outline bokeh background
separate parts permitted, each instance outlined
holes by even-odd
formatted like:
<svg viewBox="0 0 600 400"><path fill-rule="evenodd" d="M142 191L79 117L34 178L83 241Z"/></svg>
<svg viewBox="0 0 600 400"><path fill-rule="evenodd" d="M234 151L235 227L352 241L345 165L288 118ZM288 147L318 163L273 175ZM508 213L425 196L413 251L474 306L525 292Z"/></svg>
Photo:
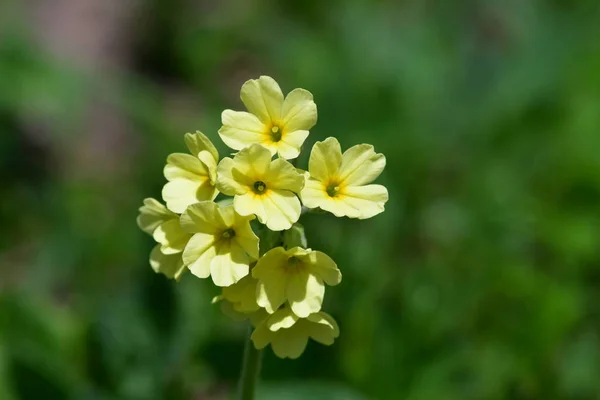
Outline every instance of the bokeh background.
<svg viewBox="0 0 600 400"><path fill-rule="evenodd" d="M238 91L243 81L266 73L277 79L286 93L297 86L313 91L320 117L306 144L336 135L344 148L367 141L387 156L388 166L378 182L390 188L386 213L366 221L338 219L330 215L308 215L304 220L310 246L333 256L344 274L343 284L327 291L324 308L340 322L342 335L332 348L312 343L298 361L280 360L266 351L259 399L574 400L600 400L600 6L596 0L420 1L306 0L5 0L0 3L0 399L206 399L228 399L236 390L246 326L228 320L209 302L215 291L210 284L188 275L178 285L152 272L147 259L153 241L136 227L135 218L143 197L160 197L163 164L169 152L184 151L183 133L202 129L226 153L216 133L223 108L242 109ZM298 165L307 166L307 152Z"/></svg>

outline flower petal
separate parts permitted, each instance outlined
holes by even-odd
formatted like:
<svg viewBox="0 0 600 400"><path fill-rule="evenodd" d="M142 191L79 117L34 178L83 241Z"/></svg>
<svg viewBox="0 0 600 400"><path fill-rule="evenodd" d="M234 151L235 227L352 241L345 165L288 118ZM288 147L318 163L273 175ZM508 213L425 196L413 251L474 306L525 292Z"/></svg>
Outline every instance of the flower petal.
<svg viewBox="0 0 600 400"><path fill-rule="evenodd" d="M283 329L287 329L291 327L298 321L299 317L292 312L287 306L278 310L272 315L268 318L267 323L268 329L274 332Z"/></svg>
<svg viewBox="0 0 600 400"><path fill-rule="evenodd" d="M310 178L311 179L306 179L304 187L300 193L300 195L303 205L309 208L317 208L321 206L329 197L327 193L323 182Z"/></svg>
<svg viewBox="0 0 600 400"><path fill-rule="evenodd" d="M260 119L263 123L267 123L273 120L279 120L280 118L283 101L283 94L278 84L273 78L266 76L262 76L258 79L247 80L242 86L240 96L241 100L249 111Z"/></svg>
<svg viewBox="0 0 600 400"><path fill-rule="evenodd" d="M284 134L279 142L274 142L275 147L276 145L276 150L281 157L285 159L293 159L298 157L300 153L303 144L309 133L307 130L297 130Z"/></svg>
<svg viewBox="0 0 600 400"><path fill-rule="evenodd" d="M191 233L204 233L214 235L227 228L219 212L218 207L213 201L203 201L189 206L180 218L180 224L183 231Z"/></svg>
<svg viewBox="0 0 600 400"><path fill-rule="evenodd" d="M242 216L256 215L261 223L265 223L267 219L267 214L264 205L264 195L258 195L252 192L247 193L242 195L236 195L233 202L234 206L236 212Z"/></svg>
<svg viewBox="0 0 600 400"><path fill-rule="evenodd" d="M223 287L223 297L234 304L234 310L241 312L253 312L258 310L259 306L256 301L256 292L257 280L250 275L246 275L236 283L228 287Z"/></svg>
<svg viewBox="0 0 600 400"><path fill-rule="evenodd" d="M285 251L282 247L277 247L264 254L258 261L252 271L252 276L259 281L256 292L258 304L272 314L283 304L285 300L287 281L288 278L284 270L280 267L287 262L287 255Z"/></svg>
<svg viewBox="0 0 600 400"><path fill-rule="evenodd" d="M185 269L181 254L165 254L160 251L160 245L156 245L152 250L150 254L150 264L153 270L157 273L161 273L169 278L173 278L179 280Z"/></svg>
<svg viewBox="0 0 600 400"><path fill-rule="evenodd" d="M237 173L241 174L250 179L252 182L264 179L265 174L268 172L270 167L272 156L271 152L264 146L258 144L254 144L238 152L234 158L234 178L241 180L236 175Z"/></svg>
<svg viewBox="0 0 600 400"><path fill-rule="evenodd" d="M213 259L216 255L215 242L214 236L206 233L196 233L190 239L183 252L183 261L188 267L194 275L200 278L207 278L210 274L210 266Z"/></svg>
<svg viewBox="0 0 600 400"><path fill-rule="evenodd" d="M249 256L255 260L259 258L259 239L253 231L250 225L249 221L255 217L243 217L236 213L233 228L236 234L234 239L243 249Z"/></svg>
<svg viewBox="0 0 600 400"><path fill-rule="evenodd" d="M282 158L278 158L270 163L270 167L268 171L264 176L264 181L269 189L288 190L299 194L304 186L305 180L303 175L297 172L296 168L290 163Z"/></svg>
<svg viewBox="0 0 600 400"><path fill-rule="evenodd" d="M330 286L334 286L340 283L342 278L341 273L336 264L329 256L322 252L318 251L312 251L306 256L299 256L300 259L310 265L310 271L322 279Z"/></svg>
<svg viewBox="0 0 600 400"><path fill-rule="evenodd" d="M139 208L139 214L136 221L139 227L145 232L152 235L155 229L161 224L169 219L176 218L176 214L166 208L163 204L152 198L147 198L143 200L144 205Z"/></svg>
<svg viewBox="0 0 600 400"><path fill-rule="evenodd" d="M287 297L294 314L301 318L305 318L312 314L320 311L322 305L325 289L323 282L314 275L304 271L298 271L290 277L287 287Z"/></svg>
<svg viewBox="0 0 600 400"><path fill-rule="evenodd" d="M167 163L163 170L165 178L170 181L176 179L200 180L208 176L208 170L204 164L195 156L183 153L172 153L167 158Z"/></svg>
<svg viewBox="0 0 600 400"><path fill-rule="evenodd" d="M241 195L249 191L250 189L244 181L240 182L234 178L233 172L235 164L233 159L227 157L222 159L218 165L216 186L219 191L230 196L237 195Z"/></svg>
<svg viewBox="0 0 600 400"><path fill-rule="evenodd" d="M315 143L312 149L309 160L309 171L311 176L317 180L327 184L330 179L336 178L342 161L341 147L337 139L330 137L323 141Z"/></svg>
<svg viewBox="0 0 600 400"><path fill-rule="evenodd" d="M369 183L376 179L382 172L386 164L386 160L384 155L380 153L375 153L373 145L361 144L350 148L343 154L339 174L341 182L345 185L357 186Z"/></svg>
<svg viewBox="0 0 600 400"><path fill-rule="evenodd" d="M161 244L161 251L165 254L174 254L182 252L191 236L189 233L184 232L181 228L179 221L179 218L175 218L161 224L153 233L153 237L155 241Z"/></svg>
<svg viewBox="0 0 600 400"><path fill-rule="evenodd" d="M306 328L310 337L317 342L327 345L333 344L335 338L339 337L339 328L335 320L328 314L324 312L319 312L308 317L306 321L310 323Z"/></svg>
<svg viewBox="0 0 600 400"><path fill-rule="evenodd" d="M388 192L385 186L373 184L372 185L358 186L353 186L345 187L338 197L343 202L349 206L357 210L357 214L348 216L355 218L363 219L370 218L384 211L385 207L384 206L388 199Z"/></svg>
<svg viewBox="0 0 600 400"><path fill-rule="evenodd" d="M305 130L309 130L317 123L317 107L313 100L313 96L309 91L299 88L298 88L291 91L286 97L283 103L281 117L286 130L290 131Z"/></svg>
<svg viewBox="0 0 600 400"><path fill-rule="evenodd" d="M198 180L176 179L166 183L163 188L162 192L162 196L170 210L177 213L183 213L188 206L206 200L213 200L218 193L217 189L212 185L207 176Z"/></svg>
<svg viewBox="0 0 600 400"><path fill-rule="evenodd" d="M217 244L217 253L211 262L210 267L210 271L212 279L215 285L222 287L226 287L234 284L248 274L249 270L249 261L247 256L241 247L234 241L222 241Z"/></svg>
<svg viewBox="0 0 600 400"><path fill-rule="evenodd" d="M257 326L257 328L252 332L251 339L256 349L262 349L266 347L272 341L276 334L268 329L267 325L265 320Z"/></svg>
<svg viewBox="0 0 600 400"><path fill-rule="evenodd" d="M262 196L266 217L264 222L270 230L279 231L289 229L293 223L297 222L301 213L301 205L299 200L294 193L286 190L279 190L269 190L266 196Z"/></svg>
<svg viewBox="0 0 600 400"><path fill-rule="evenodd" d="M211 155L213 159L218 160L219 156L218 151L208 137L201 132L197 131L194 133L186 133L184 137L185 144L192 155L197 157L201 151L208 151Z"/></svg>
<svg viewBox="0 0 600 400"><path fill-rule="evenodd" d="M203 164L205 165L208 171L208 176L210 181L213 185L216 183L218 158L215 158L207 151L202 150L198 155L198 157Z"/></svg>
<svg viewBox="0 0 600 400"><path fill-rule="evenodd" d="M231 110L225 110L222 114L222 122L223 126L219 129L218 134L227 146L235 150L240 150L254 143L261 143L269 137L265 135L265 126L255 115L245 112L239 112Z"/></svg>
<svg viewBox="0 0 600 400"><path fill-rule="evenodd" d="M279 331L276 336L272 340L271 345L274 353L279 357L284 358L297 359L304 351L308 342L308 334L305 330L292 327L292 328Z"/></svg>

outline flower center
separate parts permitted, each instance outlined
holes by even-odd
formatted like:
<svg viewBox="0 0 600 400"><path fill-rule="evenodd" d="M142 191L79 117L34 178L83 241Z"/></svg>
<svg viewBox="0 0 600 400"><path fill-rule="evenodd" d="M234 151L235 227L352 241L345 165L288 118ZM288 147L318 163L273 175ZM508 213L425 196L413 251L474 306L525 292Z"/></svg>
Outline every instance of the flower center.
<svg viewBox="0 0 600 400"><path fill-rule="evenodd" d="M293 256L288 259L288 267L293 268L298 268L300 267L302 263L301 260L294 256Z"/></svg>
<svg viewBox="0 0 600 400"><path fill-rule="evenodd" d="M256 181L253 186L254 192L258 194L263 194L266 190L267 188L265 183L261 181Z"/></svg>
<svg viewBox="0 0 600 400"><path fill-rule="evenodd" d="M340 188L337 184L333 183L333 184L328 185L326 189L327 194L331 197L336 197L338 194L340 190Z"/></svg>
<svg viewBox="0 0 600 400"><path fill-rule="evenodd" d="M279 126L275 125L273 125L270 130L271 140L274 142L278 142L281 140L282 134L282 130Z"/></svg>
<svg viewBox="0 0 600 400"><path fill-rule="evenodd" d="M233 229L230 228L226 230L220 235L224 238L227 239L235 237L235 232Z"/></svg>

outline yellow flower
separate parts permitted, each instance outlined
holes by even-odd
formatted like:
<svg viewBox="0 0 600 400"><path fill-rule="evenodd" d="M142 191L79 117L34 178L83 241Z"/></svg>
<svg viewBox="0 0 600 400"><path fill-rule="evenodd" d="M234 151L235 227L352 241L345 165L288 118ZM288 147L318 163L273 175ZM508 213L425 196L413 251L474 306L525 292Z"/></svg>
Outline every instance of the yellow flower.
<svg viewBox="0 0 600 400"><path fill-rule="evenodd" d="M301 205L296 193L300 192L304 185L304 177L296 171L292 164L281 158L272 161L270 152L263 146L255 144L240 151L233 159L225 158L219 163L218 170L217 188L223 193L234 197L233 204L237 213L246 216L255 214L261 223L265 224L270 230L277 231L288 229L299 219L301 211Z"/></svg>
<svg viewBox="0 0 600 400"><path fill-rule="evenodd" d="M281 158L292 159L298 157L302 145L317 120L317 109L311 93L306 90L298 88L291 91L285 98L277 82L268 76L262 76L258 79L249 80L242 85L240 97L249 112L238 112L226 109L222 114L222 126L219 133L224 143L232 149L240 150L252 144L261 144L270 150L272 156L277 152Z"/></svg>
<svg viewBox="0 0 600 400"><path fill-rule="evenodd" d="M252 272L252 276L258 280L256 295L258 305L265 308L271 314L277 311L279 307L288 301L294 314L302 318L306 318L311 314L320 311L325 291L324 283L333 286L341 282L341 274L334 261L324 253L296 247L286 251L283 247L278 247L269 251L260 258Z"/></svg>
<svg viewBox="0 0 600 400"><path fill-rule="evenodd" d="M300 195L304 205L309 208L320 208L330 212L339 217L345 216L362 219L370 218L384 211L384 205L388 199L388 191L383 185L368 184L375 180L382 172L386 163L385 155L375 153L373 146L365 144L353 146L342 155L340 144L335 138L329 137L325 141L315 143L310 155L309 164L310 177Z"/></svg>
<svg viewBox="0 0 600 400"><path fill-rule="evenodd" d="M180 222L183 230L193 234L183 252L183 260L193 274L201 278L211 276L213 281L217 286L224 287L234 284L248 274L250 259L258 259L258 238L252 230L249 223L253 216L241 216L235 212L233 206L227 206L220 209L214 202L204 201L192 205L181 215Z"/></svg>
<svg viewBox="0 0 600 400"><path fill-rule="evenodd" d="M154 271L158 273L162 273L170 278L179 279L182 274L185 270L181 254L187 242L191 236L181 230L178 215L168 210L166 207L156 200L151 198L146 198L138 216L137 221L139 227L145 232L152 235L159 244L152 249L150 256L150 263Z"/></svg>
<svg viewBox="0 0 600 400"><path fill-rule="evenodd" d="M281 358L289 358L294 359L299 357L305 349L309 338L326 345L331 345L339 335L339 328L336 322L331 316L324 312L320 312L310 315L306 318L300 318L293 313L289 308L285 307L280 309L275 313L264 319L256 328L251 337L255 347L260 350L265 347L270 343L275 354Z"/></svg>
<svg viewBox="0 0 600 400"><path fill-rule="evenodd" d="M167 163L164 169L164 176L169 182L163 187L162 196L170 210L177 213L182 213L190 205L205 200L213 200L218 193L215 187L217 165L219 158L217 150L208 138L201 131L194 134L186 133L185 142L191 154L177 153L170 154L167 159Z"/></svg>

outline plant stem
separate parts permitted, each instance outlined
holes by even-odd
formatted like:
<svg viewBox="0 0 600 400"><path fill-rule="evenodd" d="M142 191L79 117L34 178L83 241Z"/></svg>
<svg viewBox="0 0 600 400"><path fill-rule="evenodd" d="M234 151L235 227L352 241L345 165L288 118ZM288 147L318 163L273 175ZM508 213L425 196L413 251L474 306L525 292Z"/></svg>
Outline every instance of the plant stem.
<svg viewBox="0 0 600 400"><path fill-rule="evenodd" d="M255 390L261 367L262 351L255 348L251 340L252 328L250 326L246 340L241 376L239 386L239 400L254 400L255 396Z"/></svg>

